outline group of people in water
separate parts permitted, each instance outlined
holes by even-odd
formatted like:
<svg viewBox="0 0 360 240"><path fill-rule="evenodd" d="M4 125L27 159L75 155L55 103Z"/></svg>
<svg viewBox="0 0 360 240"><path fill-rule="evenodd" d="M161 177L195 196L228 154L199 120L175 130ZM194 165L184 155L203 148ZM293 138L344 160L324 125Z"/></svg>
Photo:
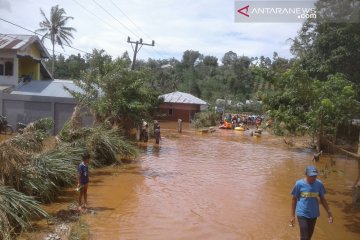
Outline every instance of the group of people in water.
<svg viewBox="0 0 360 240"><path fill-rule="evenodd" d="M144 120L143 120L140 132L139 141L144 142L148 142L149 136L149 127L148 123ZM159 144L161 138L160 131L160 125L158 121L156 119L154 122L154 129L153 127L154 133L153 133L155 140L156 144Z"/></svg>
<svg viewBox="0 0 360 240"><path fill-rule="evenodd" d="M248 125L256 125L257 129L260 126L263 120L263 117L258 115L259 116L251 115L250 115L230 114L225 114L223 118L220 123L220 126L223 126L223 128L230 128L235 129L235 128L240 126L245 127Z"/></svg>

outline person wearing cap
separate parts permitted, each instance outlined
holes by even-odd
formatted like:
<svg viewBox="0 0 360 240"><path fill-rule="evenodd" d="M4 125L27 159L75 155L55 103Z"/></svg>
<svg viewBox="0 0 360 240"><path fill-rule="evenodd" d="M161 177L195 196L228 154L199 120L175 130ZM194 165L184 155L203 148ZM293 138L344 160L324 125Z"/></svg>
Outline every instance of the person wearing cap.
<svg viewBox="0 0 360 240"><path fill-rule="evenodd" d="M311 240L314 230L317 218L320 216L319 204L318 199L320 199L320 201L326 211L328 215L328 222L331 223L333 222L333 217L328 204L325 198L326 191L324 186L322 182L317 179L318 172L315 166L307 166L305 173L306 176L302 179L296 181L291 193L292 197L291 206L291 210L290 225L294 227L295 221L295 211L297 217L300 229L300 240Z"/></svg>

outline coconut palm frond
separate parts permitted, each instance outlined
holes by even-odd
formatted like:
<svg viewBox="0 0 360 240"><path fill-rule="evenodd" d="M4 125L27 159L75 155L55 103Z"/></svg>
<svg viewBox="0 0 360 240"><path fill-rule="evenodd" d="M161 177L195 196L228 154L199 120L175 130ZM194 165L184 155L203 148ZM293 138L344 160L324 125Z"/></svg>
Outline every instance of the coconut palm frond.
<svg viewBox="0 0 360 240"><path fill-rule="evenodd" d="M12 144L16 146L19 149L23 150L27 152L31 152L33 153L42 151L43 147L43 143L45 139L49 136L49 131L52 127L54 124L53 120L48 118L45 118L38 120L29 124L29 125L24 128L23 134L19 135L17 135L8 140Z"/></svg>
<svg viewBox="0 0 360 240"><path fill-rule="evenodd" d="M6 215L1 209L0 211L0 239L9 240L13 239L12 238L11 233L13 232L13 228L10 223L9 220Z"/></svg>
<svg viewBox="0 0 360 240"><path fill-rule="evenodd" d="M0 239L11 239L11 234L13 233L15 228L19 228L24 229L30 227L30 219L36 216L41 217L45 217L49 215L43 210L41 208L39 204L33 197L27 196L22 193L17 191L10 187L0 185Z"/></svg>
<svg viewBox="0 0 360 240"><path fill-rule="evenodd" d="M2 184L7 185L13 186L18 189L21 181L19 172L20 173L24 166L28 163L28 159L29 155L23 151L20 150L13 145L8 141L6 141L0 144L0 176Z"/></svg>
<svg viewBox="0 0 360 240"><path fill-rule="evenodd" d="M122 161L117 158L119 154L123 156L134 157L138 155L138 151L135 146L132 145L126 140L123 137L119 136L115 130L109 130L105 127L98 127L93 129L93 133L86 139L87 144L87 148L92 152L93 158L93 164L96 166L109 165L119 161Z"/></svg>
<svg viewBox="0 0 360 240"><path fill-rule="evenodd" d="M52 201L58 194L60 187L71 186L76 181L77 171L76 167L81 160L81 157L85 150L83 147L72 147L62 144L56 148L32 157L31 162L23 171L23 191L38 197L44 201Z"/></svg>
<svg viewBox="0 0 360 240"><path fill-rule="evenodd" d="M117 144L118 148L117 149L118 153L120 156L120 158L124 158L128 159L137 157L139 155L139 151L137 147L135 147L132 143L128 141L124 138L123 137L119 138L118 136L118 140Z"/></svg>
<svg viewBox="0 0 360 240"><path fill-rule="evenodd" d="M76 106L75 106L74 110L70 119L70 128L73 129L78 129L82 128L83 124L82 123L81 108L82 107L78 105Z"/></svg>
<svg viewBox="0 0 360 240"><path fill-rule="evenodd" d="M73 128L72 125L71 121L69 121L65 123L61 131L58 133L57 138L61 140L63 142L71 143L75 142L79 140L83 140L86 136L90 135L92 131L91 128L87 128L85 127L77 129L78 128Z"/></svg>
<svg viewBox="0 0 360 240"><path fill-rule="evenodd" d="M42 143L43 139L37 132L24 132L23 134L19 135L17 135L8 140L10 144L17 148L17 149L28 152L39 152L41 151L43 147Z"/></svg>
<svg viewBox="0 0 360 240"><path fill-rule="evenodd" d="M49 118L43 118L38 120L37 120L29 124L25 127L24 132L31 131L39 131L45 133L49 132L54 125L54 120L53 120Z"/></svg>

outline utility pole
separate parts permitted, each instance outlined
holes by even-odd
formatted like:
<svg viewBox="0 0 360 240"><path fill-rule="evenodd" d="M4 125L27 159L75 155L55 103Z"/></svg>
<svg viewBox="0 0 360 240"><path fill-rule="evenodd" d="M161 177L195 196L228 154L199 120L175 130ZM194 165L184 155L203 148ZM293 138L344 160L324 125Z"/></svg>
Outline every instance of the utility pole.
<svg viewBox="0 0 360 240"><path fill-rule="evenodd" d="M134 53L132 64L131 66L131 70L134 70L136 58L137 54L140 50L143 45L151 46L155 46L155 42L153 39L151 44L143 43L143 41L141 37L139 41L135 41L135 42L130 40L130 36L129 38L128 36L127 41L129 44L130 42L133 49ZM133 44L135 44L135 48L134 50ZM137 46L140 44L140 47Z"/></svg>

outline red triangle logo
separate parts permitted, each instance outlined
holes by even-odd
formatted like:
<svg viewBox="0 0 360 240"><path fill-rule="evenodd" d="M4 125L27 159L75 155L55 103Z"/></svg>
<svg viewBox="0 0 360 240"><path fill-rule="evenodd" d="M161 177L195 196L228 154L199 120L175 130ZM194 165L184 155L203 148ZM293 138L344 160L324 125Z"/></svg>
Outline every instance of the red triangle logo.
<svg viewBox="0 0 360 240"><path fill-rule="evenodd" d="M246 6L237 10L237 12L240 12L238 13L245 15L243 16L249 17L248 11L249 9L249 5Z"/></svg>

